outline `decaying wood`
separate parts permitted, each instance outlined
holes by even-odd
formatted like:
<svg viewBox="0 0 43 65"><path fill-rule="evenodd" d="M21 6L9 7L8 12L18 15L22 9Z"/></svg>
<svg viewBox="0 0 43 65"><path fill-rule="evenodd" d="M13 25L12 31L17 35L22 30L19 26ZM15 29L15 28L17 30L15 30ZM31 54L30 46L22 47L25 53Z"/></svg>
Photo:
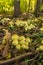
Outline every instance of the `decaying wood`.
<svg viewBox="0 0 43 65"><path fill-rule="evenodd" d="M8 55L9 45L7 43L6 45L3 52L2 56L5 57L6 57L7 53Z"/></svg>
<svg viewBox="0 0 43 65"><path fill-rule="evenodd" d="M4 47L5 46L1 44L0 46L0 50L2 50Z"/></svg>
<svg viewBox="0 0 43 65"><path fill-rule="evenodd" d="M11 37L11 35L7 30L6 33L6 42L7 40L6 45L3 52L2 56L5 57L7 55L9 48L9 44L10 42L9 41Z"/></svg>

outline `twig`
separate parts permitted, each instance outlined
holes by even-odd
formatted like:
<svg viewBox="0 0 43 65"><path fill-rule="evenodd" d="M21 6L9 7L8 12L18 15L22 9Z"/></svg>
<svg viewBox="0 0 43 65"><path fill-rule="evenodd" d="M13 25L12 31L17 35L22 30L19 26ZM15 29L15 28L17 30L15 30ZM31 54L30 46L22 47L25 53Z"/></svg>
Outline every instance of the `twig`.
<svg viewBox="0 0 43 65"><path fill-rule="evenodd" d="M24 62L29 62L34 60L38 57L38 53L36 56L29 60L28 60Z"/></svg>
<svg viewBox="0 0 43 65"><path fill-rule="evenodd" d="M32 55L36 53L29 52L24 54L23 54L19 56L17 56L14 58L9 59L5 61L0 61L0 64L3 64L8 63L14 61L16 61L25 57L29 55Z"/></svg>

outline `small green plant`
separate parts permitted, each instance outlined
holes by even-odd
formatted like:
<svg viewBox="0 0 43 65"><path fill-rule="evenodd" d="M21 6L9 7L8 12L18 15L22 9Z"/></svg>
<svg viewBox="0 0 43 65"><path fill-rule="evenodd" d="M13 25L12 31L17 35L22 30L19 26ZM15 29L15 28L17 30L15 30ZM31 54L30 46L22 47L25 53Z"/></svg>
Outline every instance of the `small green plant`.
<svg viewBox="0 0 43 65"><path fill-rule="evenodd" d="M18 36L17 34L13 34L11 40L12 38L12 45L15 46L15 47L18 51L21 50L29 49L29 45L28 47L29 43L31 43L31 39L27 37L26 39L24 36Z"/></svg>

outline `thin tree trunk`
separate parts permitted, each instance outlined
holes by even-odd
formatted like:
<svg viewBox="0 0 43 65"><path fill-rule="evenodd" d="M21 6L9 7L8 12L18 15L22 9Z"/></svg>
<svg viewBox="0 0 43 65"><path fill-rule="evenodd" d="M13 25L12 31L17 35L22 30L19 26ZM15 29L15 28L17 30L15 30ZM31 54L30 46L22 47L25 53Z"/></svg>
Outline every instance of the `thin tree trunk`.
<svg viewBox="0 0 43 65"><path fill-rule="evenodd" d="M34 13L36 17L40 15L38 14L40 11L40 5L41 5L43 0L37 0L35 11Z"/></svg>
<svg viewBox="0 0 43 65"><path fill-rule="evenodd" d="M21 14L20 7L20 0L14 0L14 16L17 17Z"/></svg>

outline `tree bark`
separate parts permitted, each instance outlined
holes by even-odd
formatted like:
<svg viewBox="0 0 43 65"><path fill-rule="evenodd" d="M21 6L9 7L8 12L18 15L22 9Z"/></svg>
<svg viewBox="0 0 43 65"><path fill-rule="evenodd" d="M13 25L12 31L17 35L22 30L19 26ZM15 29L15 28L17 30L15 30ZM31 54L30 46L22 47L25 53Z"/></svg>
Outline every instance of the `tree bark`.
<svg viewBox="0 0 43 65"><path fill-rule="evenodd" d="M21 14L20 5L20 0L14 0L14 16L17 17Z"/></svg>
<svg viewBox="0 0 43 65"><path fill-rule="evenodd" d="M37 18L39 15L38 13L40 13L40 5L41 5L43 0L37 0L35 11L34 13Z"/></svg>

